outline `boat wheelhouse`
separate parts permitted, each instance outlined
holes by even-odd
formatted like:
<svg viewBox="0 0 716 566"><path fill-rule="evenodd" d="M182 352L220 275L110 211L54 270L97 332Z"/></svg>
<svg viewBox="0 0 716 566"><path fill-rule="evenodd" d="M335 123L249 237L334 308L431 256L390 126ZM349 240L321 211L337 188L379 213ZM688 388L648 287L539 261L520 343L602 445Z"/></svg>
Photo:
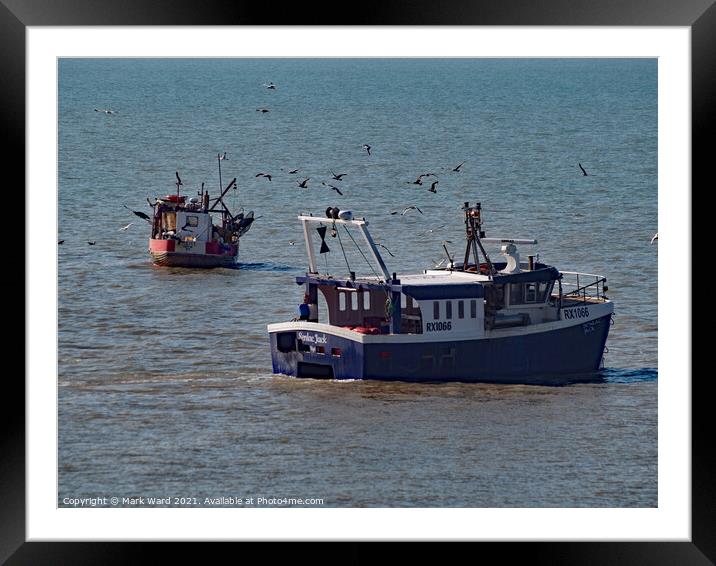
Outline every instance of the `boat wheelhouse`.
<svg viewBox="0 0 716 566"><path fill-rule="evenodd" d="M606 278L599 275L562 271L541 262L532 254L523 263L517 250L518 245L536 244L536 240L486 238L481 226L481 205L463 205L467 243L463 262L456 264L448 253L446 263L413 275L390 274L364 220L353 220L349 213L340 217L336 208L329 217L299 216L308 253L309 271L295 280L304 287L304 301L295 320L268 325L274 373L313 378L424 381L467 381L520 383L560 383L593 378L593 372L600 369L614 304L606 297ZM326 229L355 229L359 230L376 275L358 278L352 272L342 278L319 273L313 239L314 231L321 236L321 253ZM501 260L494 263L484 246L499 244ZM326 312L319 312L319 292L322 296Z"/></svg>
<svg viewBox="0 0 716 566"><path fill-rule="evenodd" d="M236 187L236 177L225 187L218 198L211 199L203 184L196 197L189 198L185 195L180 195L180 188L183 184L177 171L176 176L176 193L155 199L154 203L150 203L154 210L153 216L150 222L152 227L149 243L149 252L155 265L165 266L202 268L234 266L238 260L239 238L248 231L254 220L253 210L246 214L242 209L234 216L223 199L230 189ZM217 156L219 161L219 180L221 188L221 156Z"/></svg>

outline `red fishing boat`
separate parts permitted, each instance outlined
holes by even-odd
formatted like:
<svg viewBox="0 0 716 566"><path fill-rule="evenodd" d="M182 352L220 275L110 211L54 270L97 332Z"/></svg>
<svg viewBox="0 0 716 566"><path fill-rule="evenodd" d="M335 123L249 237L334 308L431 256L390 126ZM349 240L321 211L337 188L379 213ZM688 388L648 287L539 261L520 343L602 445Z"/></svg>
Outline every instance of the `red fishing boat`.
<svg viewBox="0 0 716 566"><path fill-rule="evenodd" d="M225 203L224 198L230 189L236 187L236 177L223 189L219 197L211 199L203 184L196 197L189 197L180 194L180 188L183 184L177 171L176 176L176 193L156 198L154 203L150 203L154 210L153 217L149 220L152 226L149 244L149 250L153 263L160 266L203 268L234 266L238 260L239 240L250 228L254 220L253 210L245 214L242 208L237 214L233 214ZM220 182L221 187L221 161L226 157L218 155Z"/></svg>

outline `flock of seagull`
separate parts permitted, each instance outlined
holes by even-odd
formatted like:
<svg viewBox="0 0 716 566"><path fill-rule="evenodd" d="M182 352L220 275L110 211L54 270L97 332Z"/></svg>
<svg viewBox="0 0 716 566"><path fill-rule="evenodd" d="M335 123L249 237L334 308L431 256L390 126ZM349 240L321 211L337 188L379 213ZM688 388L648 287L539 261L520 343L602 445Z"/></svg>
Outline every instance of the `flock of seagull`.
<svg viewBox="0 0 716 566"><path fill-rule="evenodd" d="M341 182L349 173L337 173L329 168L331 182L321 181L320 185L334 191L340 196L344 196L344 192L332 181ZM404 208L391 210L388 214L395 215L399 214L404 215L410 211L414 210L421 214L424 214L420 208L415 205L411 205ZM415 180L406 184L423 185L423 179L427 177L432 177L437 178L436 173L422 173ZM254 178L262 177L271 182L275 175L266 171L262 171L255 174ZM311 181L311 177L305 177L295 182L299 188L309 188L309 181ZM437 194L437 187L439 180L435 179L427 190L433 194ZM454 167L444 168L456 173L460 173L465 161L463 161ZM286 171L290 175L295 175L301 171L300 167ZM365 144L361 147L366 151L367 155L371 155L371 145ZM293 245L289 240L289 245ZM285 171L282 167L281 171Z"/></svg>
<svg viewBox="0 0 716 566"><path fill-rule="evenodd" d="M423 187L423 179L434 178L427 190L436 195L439 182L435 173L427 172L418 175L414 181L410 181L406 183ZM389 215L404 215L411 211L415 211L422 215L422 211L417 205L411 205L401 209L394 209L389 211ZM344 195L343 190L331 182L321 181L321 185L336 192L340 196ZM330 169L331 177L330 181L341 182L347 173L336 173ZM263 171L255 174L255 178L261 177L271 182L274 175L268 172ZM306 177L296 183L299 188L308 188L311 177ZM93 111L111 115L119 112L108 108L95 108ZM454 167L450 168L450 173L460 173L466 161L463 161ZM149 221L149 217L144 213L130 209L125 205L129 210L142 219ZM366 143L361 146L368 156L372 155L372 146ZM277 90L277 85L271 82L261 84L268 90ZM118 229L118 231L126 232L134 223L130 223ZM269 112L268 107L260 107L255 110L264 114ZM584 177L589 175L580 162L578 165ZM300 167L288 171L289 175L294 175L301 171ZM223 155L219 154L219 160L227 160L227 155L225 151ZM658 232L651 239L652 244L658 240ZM87 241L88 245L95 245L96 241ZM289 245L294 245L296 241L289 241ZM63 244L65 240L59 240L58 244ZM435 230L431 229L430 234Z"/></svg>

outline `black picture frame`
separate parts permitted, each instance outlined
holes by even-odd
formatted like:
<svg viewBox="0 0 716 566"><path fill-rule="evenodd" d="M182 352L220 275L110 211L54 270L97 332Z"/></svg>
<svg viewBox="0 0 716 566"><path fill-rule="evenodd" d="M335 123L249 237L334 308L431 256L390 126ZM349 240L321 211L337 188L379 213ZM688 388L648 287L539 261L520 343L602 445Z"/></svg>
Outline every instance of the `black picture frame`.
<svg viewBox="0 0 716 566"><path fill-rule="evenodd" d="M282 4L281 10L265 11L263 5L215 0L196 1L174 0L109 2L105 0L0 0L0 58L4 85L0 90L0 114L8 142L5 152L6 163L14 164L18 178L14 186L25 186L24 166L25 130L25 34L27 26L148 25L439 25L684 26L692 28L692 183L705 182L708 141L712 124L710 106L716 98L716 5L713 0L629 0L601 2L590 0L562 0L497 2L459 1L448 4L429 0L394 0L350 6L355 12L344 12L319 4ZM503 557L524 556L531 563L568 564L711 564L716 558L716 500L714 455L707 418L710 399L705 383L686 374L692 385L692 533L691 542L578 542L482 543L482 547L499 553ZM0 560L9 564L121 564L142 561L159 552L166 558L172 550L163 544L80 542L25 542L25 406L17 400L26 398L24 383L6 378L4 385L6 397L0 463ZM191 558L191 551L182 545L182 558ZM205 561L207 551L200 550ZM691 359L692 351L683 353Z"/></svg>

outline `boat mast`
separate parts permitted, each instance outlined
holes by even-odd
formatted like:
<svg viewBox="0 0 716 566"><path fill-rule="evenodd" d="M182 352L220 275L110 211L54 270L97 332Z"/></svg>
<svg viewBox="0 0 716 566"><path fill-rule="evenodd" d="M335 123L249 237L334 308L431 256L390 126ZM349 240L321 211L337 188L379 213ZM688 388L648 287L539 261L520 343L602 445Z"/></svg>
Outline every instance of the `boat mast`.
<svg viewBox="0 0 716 566"><path fill-rule="evenodd" d="M217 152L217 157L219 176L219 190L222 195L218 198L221 202L223 209L221 212L222 216L222 228L226 229L227 225L228 225L230 220L233 220L233 215L223 201L223 197L229 189L235 182L236 177L232 182L222 193L223 185L221 167L221 161L226 160L226 151L222 154ZM227 215L229 220L227 222Z"/></svg>
<svg viewBox="0 0 716 566"><path fill-rule="evenodd" d="M357 220L350 220L334 219L326 217L316 217L304 215L299 215L298 218L302 224L309 262L309 273L318 273L315 253L313 249L311 234L308 224L316 223L338 225L353 226L357 227L368 247L369 252L378 270L376 273L381 273L386 281L391 280L391 276L367 228L368 223L365 219Z"/></svg>
<svg viewBox="0 0 716 566"><path fill-rule="evenodd" d="M221 201L221 197L223 197L223 193L221 193L223 187L221 169L221 160L222 162L221 154L217 153L217 157L219 177L219 190L221 194L220 199L223 207L223 201ZM222 212L222 228L226 228L226 219L223 209Z"/></svg>
<svg viewBox="0 0 716 566"><path fill-rule="evenodd" d="M485 258L488 268L488 275L492 280L495 270L491 261L481 242L480 238L486 234L482 231L481 216L481 203L477 202L474 206L470 207L469 202L465 202L463 209L465 216L466 236L467 242L463 265L463 271L466 271L468 264L471 250L474 259L476 272L480 273L480 265L478 253L478 247Z"/></svg>
<svg viewBox="0 0 716 566"><path fill-rule="evenodd" d="M223 198L228 191L234 186L236 182L236 178L234 178L215 201L208 211L212 212L218 204L221 204L222 208L221 212L222 216L222 228L225 228L227 223L226 218L228 214L229 219L234 218L233 217L230 211L224 202Z"/></svg>
<svg viewBox="0 0 716 566"><path fill-rule="evenodd" d="M221 169L221 163L222 159L221 154L217 153L218 168L219 174L219 191L221 192L223 188L222 178Z"/></svg>

